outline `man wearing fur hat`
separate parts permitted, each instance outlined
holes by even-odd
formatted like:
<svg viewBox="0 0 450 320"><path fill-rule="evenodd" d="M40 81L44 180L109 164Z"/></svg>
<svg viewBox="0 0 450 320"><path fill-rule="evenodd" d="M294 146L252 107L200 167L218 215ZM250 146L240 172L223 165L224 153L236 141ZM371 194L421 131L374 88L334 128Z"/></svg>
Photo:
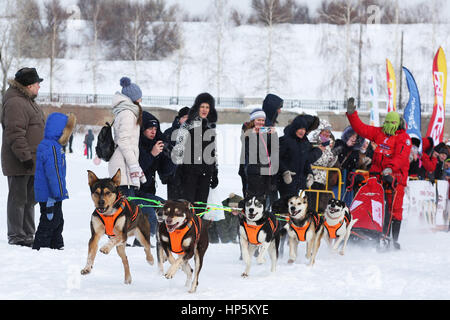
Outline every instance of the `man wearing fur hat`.
<svg viewBox="0 0 450 320"><path fill-rule="evenodd" d="M42 110L35 101L40 88L40 83L44 80L39 77L35 68L22 68L15 73L15 78L8 81L10 85L3 98L1 120L3 130L1 158L3 174L8 177L8 183L9 191L7 205L7 223L8 243L14 245L32 246L35 232L34 211L35 202L34 191L34 178L37 147L42 139L44 134L45 118Z"/></svg>
<svg viewBox="0 0 450 320"><path fill-rule="evenodd" d="M398 243L398 239L402 218L404 190L407 184L409 165L410 167L409 157L412 145L411 139L402 125L402 120L400 115L395 111L387 113L384 123L382 127L376 127L364 124L359 118L354 102L354 98L349 98L347 105L347 117L352 127L358 135L375 142L377 146L374 152L370 174L377 177L380 181L389 182L394 191L387 194L389 206L391 209L392 222L390 227L385 221L383 228L383 233L388 235L391 229L395 249L401 249Z"/></svg>

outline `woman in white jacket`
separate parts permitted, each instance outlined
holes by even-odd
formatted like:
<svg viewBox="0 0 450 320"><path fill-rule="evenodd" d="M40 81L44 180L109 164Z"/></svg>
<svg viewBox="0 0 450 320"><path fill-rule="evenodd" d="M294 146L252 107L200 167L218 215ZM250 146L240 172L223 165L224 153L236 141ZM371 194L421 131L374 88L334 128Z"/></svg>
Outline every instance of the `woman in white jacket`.
<svg viewBox="0 0 450 320"><path fill-rule="evenodd" d="M116 92L113 100L112 113L114 114L113 133L116 148L108 164L109 174L112 178L119 168L121 171L121 183L119 188L122 193L127 196L134 196L135 192L140 186L140 181L145 182L145 176L139 165L139 143L140 127L142 120L142 109L139 103L142 101L142 93L139 87L126 77L124 77L119 80L122 87L122 92Z"/></svg>

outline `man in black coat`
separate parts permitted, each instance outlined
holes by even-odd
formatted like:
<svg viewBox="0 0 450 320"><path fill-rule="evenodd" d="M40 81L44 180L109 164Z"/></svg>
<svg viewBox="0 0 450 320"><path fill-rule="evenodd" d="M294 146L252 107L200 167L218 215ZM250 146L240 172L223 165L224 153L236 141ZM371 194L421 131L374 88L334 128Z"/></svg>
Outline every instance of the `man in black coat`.
<svg viewBox="0 0 450 320"><path fill-rule="evenodd" d="M322 151L318 148L313 148L307 137L307 134L318 127L319 121L319 117L303 114L296 117L284 130L284 136L280 137L279 142L280 147L279 182L279 191L281 197L296 195L302 190L309 188L314 181L311 165L322 155Z"/></svg>

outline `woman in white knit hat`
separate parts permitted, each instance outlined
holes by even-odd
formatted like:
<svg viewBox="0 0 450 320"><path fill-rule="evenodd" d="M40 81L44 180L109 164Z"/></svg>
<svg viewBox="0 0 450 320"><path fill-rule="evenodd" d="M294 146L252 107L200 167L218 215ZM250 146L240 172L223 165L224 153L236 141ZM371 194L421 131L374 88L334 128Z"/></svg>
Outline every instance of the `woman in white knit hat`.
<svg viewBox="0 0 450 320"><path fill-rule="evenodd" d="M273 150L278 148L272 148L272 141L278 142L278 137L274 129L264 127L266 116L265 112L261 109L257 108L250 113L250 121L243 124L241 139L242 144L240 165L239 170L239 174L242 180L244 198L247 193L254 194L264 194L271 198L269 204L273 202L272 196L276 191L276 181L275 179L277 171L272 164Z"/></svg>

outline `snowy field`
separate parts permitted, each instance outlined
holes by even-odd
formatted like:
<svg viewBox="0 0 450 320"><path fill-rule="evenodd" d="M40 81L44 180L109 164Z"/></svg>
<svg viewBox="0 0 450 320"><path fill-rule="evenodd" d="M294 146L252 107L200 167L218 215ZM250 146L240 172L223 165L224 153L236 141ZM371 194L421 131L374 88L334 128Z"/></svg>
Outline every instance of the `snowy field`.
<svg viewBox="0 0 450 320"><path fill-rule="evenodd" d="M450 233L432 232L426 227L421 225L418 218L406 215L400 235L401 251L381 253L355 246L348 246L345 256L332 254L324 242L320 248L314 267L307 266L304 256L305 246L300 244L297 262L291 266L287 264L287 246L284 256L279 259L276 272L270 273L270 259L263 265L257 265L254 259L249 277L244 279L240 276L244 269L244 263L239 260L239 244L211 244L206 253L196 294L189 294L184 286L185 276L180 270L171 281L159 274L157 267L148 265L142 248L128 247L127 252L133 281L131 285L123 284L123 269L121 261L114 250L108 255L98 253L92 273L82 277L79 272L85 265L90 234L89 222L93 207L87 182L87 169L94 171L100 177L107 177L107 163L103 162L98 166L82 156L83 135L77 134L74 140L74 153L67 155L67 180L70 199L63 201L65 250L61 251L46 249L36 251L26 247L7 245L6 206L8 190L6 177L1 176L0 211L0 272L1 276L0 299L32 300L36 299L53 300L191 300L283 300L390 299L444 300L450 298L449 255ZM218 125L220 159L218 188L213 192L211 200L219 203L232 192L240 193L241 185L237 171L239 155L239 126ZM165 186L158 184L158 195L165 197ZM36 227L39 219L39 210L36 206ZM156 259L156 251L152 248L152 253ZM107 241L105 236L100 245ZM232 153L228 159L226 153Z"/></svg>

